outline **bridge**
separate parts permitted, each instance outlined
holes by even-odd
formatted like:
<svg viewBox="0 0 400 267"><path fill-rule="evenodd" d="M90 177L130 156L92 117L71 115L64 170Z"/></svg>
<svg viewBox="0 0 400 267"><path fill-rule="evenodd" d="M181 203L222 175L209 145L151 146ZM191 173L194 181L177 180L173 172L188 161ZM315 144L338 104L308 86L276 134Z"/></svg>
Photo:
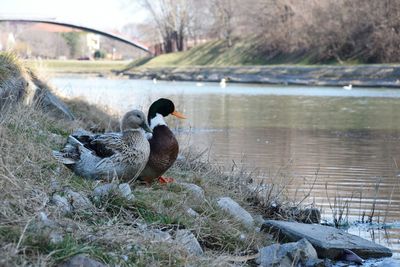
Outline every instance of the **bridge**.
<svg viewBox="0 0 400 267"><path fill-rule="evenodd" d="M57 25L69 27L85 31L94 33L114 39L137 48L148 53L151 53L147 47L135 41L130 40L122 36L102 30L74 23L60 21L55 18L33 18L9 17L0 15L0 22L6 21L15 22L21 22L40 23L44 23Z"/></svg>

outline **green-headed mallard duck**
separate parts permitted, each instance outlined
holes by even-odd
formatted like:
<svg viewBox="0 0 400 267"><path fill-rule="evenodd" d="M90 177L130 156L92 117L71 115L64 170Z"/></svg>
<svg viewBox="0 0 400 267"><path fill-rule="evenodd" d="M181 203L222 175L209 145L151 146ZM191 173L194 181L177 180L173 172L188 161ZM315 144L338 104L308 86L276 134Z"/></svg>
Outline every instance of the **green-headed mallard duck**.
<svg viewBox="0 0 400 267"><path fill-rule="evenodd" d="M95 179L109 179L115 176L121 179L130 181L136 179L144 168L148 160L150 152L150 145L145 136L144 131L151 132L143 112L136 110L132 110L124 115L121 124L121 133L92 134L88 132L79 131L69 136L65 147L60 151L53 151L53 155L62 163L71 169L77 174L86 178Z"/></svg>
<svg viewBox="0 0 400 267"><path fill-rule="evenodd" d="M139 176L143 180L149 183L153 182L155 180L160 178L160 182L167 182L160 176L163 174L169 169L176 160L179 150L179 145L174 135L163 119L170 114L183 119L187 117L175 110L174 104L170 99L161 98L154 102L153 102L149 109L148 116L149 125L153 132L149 138L150 148L150 154L149 159L145 168Z"/></svg>

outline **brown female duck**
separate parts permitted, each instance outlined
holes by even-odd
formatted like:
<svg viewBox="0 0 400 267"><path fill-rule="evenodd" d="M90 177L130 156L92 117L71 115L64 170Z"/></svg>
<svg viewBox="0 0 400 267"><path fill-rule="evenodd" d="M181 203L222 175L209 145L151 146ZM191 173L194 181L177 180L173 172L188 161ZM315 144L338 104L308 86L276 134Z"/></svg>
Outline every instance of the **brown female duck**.
<svg viewBox="0 0 400 267"><path fill-rule="evenodd" d="M174 103L170 99L161 98L154 102L153 102L149 109L148 116L148 120L150 127L153 131L152 136L148 138L150 145L150 156L145 168L139 176L143 180L149 184L157 179L161 182L168 182L172 180L161 177L172 165L176 160L179 150L178 142L172 132L168 127L164 119L167 115L172 115L185 120L186 117L175 109Z"/></svg>
<svg viewBox="0 0 400 267"><path fill-rule="evenodd" d="M130 181L136 179L146 165L150 152L150 146L145 136L144 131L151 132L143 112L136 109L125 114L121 122L121 133L93 134L89 132L80 130L69 136L65 147L60 151L53 151L53 155L62 163L71 169L77 174L83 177L93 179L109 179L116 176L121 179Z"/></svg>

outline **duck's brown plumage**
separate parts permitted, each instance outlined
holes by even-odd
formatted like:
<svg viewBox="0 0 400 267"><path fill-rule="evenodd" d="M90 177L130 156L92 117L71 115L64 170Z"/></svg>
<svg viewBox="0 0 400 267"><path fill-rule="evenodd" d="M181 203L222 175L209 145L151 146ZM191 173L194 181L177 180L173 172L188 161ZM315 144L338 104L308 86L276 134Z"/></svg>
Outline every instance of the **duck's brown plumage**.
<svg viewBox="0 0 400 267"><path fill-rule="evenodd" d="M150 182L157 178L166 172L172 165L175 161L177 157L179 151L179 147L178 142L172 132L167 126L163 125L159 125L153 129L153 137L149 140L150 146L150 154L149 159L145 168L140 176L146 181Z"/></svg>
<svg viewBox="0 0 400 267"><path fill-rule="evenodd" d="M165 173L173 164L177 158L179 150L179 145L172 131L168 127L163 118L171 115L183 119L187 117L175 110L175 105L170 99L161 98L152 103L149 109L148 117L148 121L153 131L153 135L148 139L150 144L150 156L145 168L139 176L140 178L148 183L151 183Z"/></svg>

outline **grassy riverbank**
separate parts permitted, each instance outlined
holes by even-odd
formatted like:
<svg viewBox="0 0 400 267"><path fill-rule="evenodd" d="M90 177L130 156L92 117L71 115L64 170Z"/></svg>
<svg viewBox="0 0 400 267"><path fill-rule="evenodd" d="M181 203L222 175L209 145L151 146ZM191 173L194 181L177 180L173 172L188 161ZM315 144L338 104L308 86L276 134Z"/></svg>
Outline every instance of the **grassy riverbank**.
<svg viewBox="0 0 400 267"><path fill-rule="evenodd" d="M358 60L336 62L332 61L318 61L314 52L285 54L276 54L268 56L257 54L256 43L251 40L243 41L236 40L230 48L220 41L214 41L199 45L187 51L167 54L139 59L131 63L119 71L134 79L153 79L183 81L212 82L218 82L223 78L228 82L274 84L316 86L335 86L340 87L350 84L361 87L391 87L396 88L400 87L399 75L400 71L400 64L357 64Z"/></svg>
<svg viewBox="0 0 400 267"><path fill-rule="evenodd" d="M113 118L87 119L78 109L74 110L79 120L73 122L55 119L51 116L33 108L20 105L2 113L0 124L1 148L2 154L0 168L1 197L0 222L1 265L54 265L76 254L85 253L102 262L114 265L128 266L133 265L146 266L151 265L156 266L194 264L208 266L231 261L230 255L254 254L258 247L273 242L263 234L247 228L228 216L215 205L216 198L222 196L230 196L249 208L245 198L249 197L236 176L227 176L197 160L197 155L190 149L184 150L185 160L180 161L167 175L175 177L180 182L194 183L204 189L205 199L200 201L192 192L180 184L144 186L137 185L133 188L134 200L130 201L116 197L111 197L84 209L78 208L67 214L63 214L52 201L52 196L63 193L67 188L90 198L94 188L99 185L99 181L88 181L76 176L52 157L51 150L61 148L69 133L79 127L87 128L91 125L103 126L116 124ZM206 252L204 255L191 255L183 245L163 238L162 232L172 234L178 229L188 229L194 234ZM95 109L80 102L78 106L80 110ZM41 214L46 214L51 223L50 227L43 219ZM192 209L199 215L194 217L186 211ZM56 242L54 238L55 232L62 238Z"/></svg>
<svg viewBox="0 0 400 267"><path fill-rule="evenodd" d="M227 47L225 42L221 41L212 41L197 46L189 50L182 52L171 53L162 55L152 58L145 58L139 59L131 63L128 67L142 67L146 68L163 67L203 66L214 67L245 66L268 65L298 65L302 66L309 65L319 65L323 64L332 65L338 65L337 61L330 61L320 62L315 59L315 55L311 52L307 53L280 54L276 54L272 56L265 56L257 53L257 41L251 40L236 40L231 47ZM345 65L353 65L359 63L355 60L340 62Z"/></svg>
<svg viewBox="0 0 400 267"><path fill-rule="evenodd" d="M30 60L26 60L27 64L46 73L64 73L85 74L89 73L104 74L109 74L115 70L129 69L138 67L149 68L177 67L194 66L212 67L247 66L276 65L299 65L303 66L317 64L313 59L313 55L309 54L278 55L268 58L262 56L255 53L256 49L253 42L249 40L242 41L236 40L231 47L227 47L223 41L212 41L197 46L187 51L166 54L155 57L151 57L141 58L132 62L128 61L94 60ZM350 65L356 62L344 62ZM335 65L335 62L324 62Z"/></svg>
<svg viewBox="0 0 400 267"><path fill-rule="evenodd" d="M26 60L27 65L32 67L42 72L51 74L54 73L58 74L62 73L85 74L110 74L114 70L118 70L124 68L130 61L123 61L101 60Z"/></svg>
<svg viewBox="0 0 400 267"><path fill-rule="evenodd" d="M265 233L259 232L255 226L249 227L228 214L216 204L219 197L231 197L253 214L257 210L252 205L256 199L254 193L246 184L250 177L240 170L227 174L209 164L204 153L198 153L190 147L181 148L181 157L166 175L175 178L177 182L172 184L147 186L136 184L130 186L134 197L127 199L114 192L101 198L95 197L94 190L107 181L89 181L77 176L51 156L53 150L58 150L63 146L69 134L77 128L92 129L104 131L118 129L118 119L103 110L79 100L66 101L77 119L73 121L54 117L54 113L45 113L35 101L30 105L13 102L1 106L0 127L0 246L0 266L54 266L77 254L85 254L98 261L113 266L181 266L185 265L206 266L218 266L248 261L247 255L255 255L258 249L274 241ZM0 71L0 89L7 85L8 93L12 96L13 82L20 79L21 72L26 73L24 80L34 76L14 56ZM278 184L269 191L270 202L279 203L280 193ZM187 242L188 238L190 242L199 244L195 253ZM268 204L259 205L258 212ZM0 54L7 59L9 55Z"/></svg>

